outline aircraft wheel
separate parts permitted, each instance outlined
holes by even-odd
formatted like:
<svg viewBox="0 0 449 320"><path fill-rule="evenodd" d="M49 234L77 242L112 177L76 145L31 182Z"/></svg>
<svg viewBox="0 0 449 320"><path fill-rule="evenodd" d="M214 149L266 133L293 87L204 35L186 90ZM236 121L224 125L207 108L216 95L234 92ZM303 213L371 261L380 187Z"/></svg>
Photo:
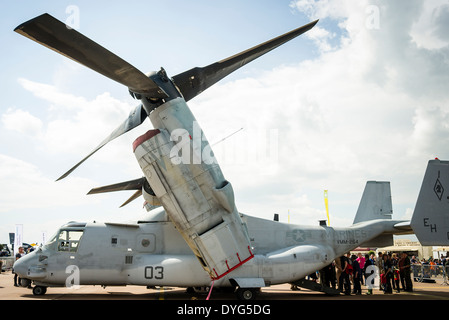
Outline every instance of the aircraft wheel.
<svg viewBox="0 0 449 320"><path fill-rule="evenodd" d="M33 294L38 296L40 295L44 295L46 293L47 289L46 287L40 286L35 286L33 289Z"/></svg>
<svg viewBox="0 0 449 320"><path fill-rule="evenodd" d="M31 287L31 280L29 279L23 278L19 278L18 280L18 284L22 287L26 288L27 287Z"/></svg>
<svg viewBox="0 0 449 320"><path fill-rule="evenodd" d="M256 296L256 294L258 290L257 288L238 288L236 293L239 300L246 300L244 301L254 300Z"/></svg>

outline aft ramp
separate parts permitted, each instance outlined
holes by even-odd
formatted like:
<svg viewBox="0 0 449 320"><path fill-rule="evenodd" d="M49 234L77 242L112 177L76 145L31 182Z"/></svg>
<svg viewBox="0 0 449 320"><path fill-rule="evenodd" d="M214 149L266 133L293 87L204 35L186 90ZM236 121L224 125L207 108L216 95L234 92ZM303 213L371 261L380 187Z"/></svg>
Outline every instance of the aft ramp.
<svg viewBox="0 0 449 320"><path fill-rule="evenodd" d="M418 197L413 216L411 220L411 226L421 244L425 246L442 245L449 245L449 161L441 161L436 159L429 161Z"/></svg>

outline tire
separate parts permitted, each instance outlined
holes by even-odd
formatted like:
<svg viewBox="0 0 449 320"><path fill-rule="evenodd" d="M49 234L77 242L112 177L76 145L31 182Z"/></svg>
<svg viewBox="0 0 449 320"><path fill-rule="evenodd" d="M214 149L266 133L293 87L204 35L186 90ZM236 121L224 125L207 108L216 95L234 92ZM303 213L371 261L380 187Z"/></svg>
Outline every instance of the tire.
<svg viewBox="0 0 449 320"><path fill-rule="evenodd" d="M256 288L238 288L236 292L237 296L238 299L241 300L246 301L255 300L258 289Z"/></svg>
<svg viewBox="0 0 449 320"><path fill-rule="evenodd" d="M47 289L46 287L40 286L35 286L32 291L33 291L33 294L37 296L44 295L46 293Z"/></svg>

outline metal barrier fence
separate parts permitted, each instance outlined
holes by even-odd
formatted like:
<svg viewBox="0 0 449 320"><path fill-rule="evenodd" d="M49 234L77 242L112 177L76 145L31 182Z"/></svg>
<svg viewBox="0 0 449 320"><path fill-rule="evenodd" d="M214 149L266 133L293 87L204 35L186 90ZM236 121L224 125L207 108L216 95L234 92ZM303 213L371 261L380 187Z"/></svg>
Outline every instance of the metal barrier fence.
<svg viewBox="0 0 449 320"><path fill-rule="evenodd" d="M4 271L12 269L15 259L14 257L1 257L0 260L0 267L2 271Z"/></svg>
<svg viewBox="0 0 449 320"><path fill-rule="evenodd" d="M447 276L449 272L449 266L438 265L418 264L413 264L411 267L411 275L415 281L422 282L435 282L446 285L448 284L447 280Z"/></svg>

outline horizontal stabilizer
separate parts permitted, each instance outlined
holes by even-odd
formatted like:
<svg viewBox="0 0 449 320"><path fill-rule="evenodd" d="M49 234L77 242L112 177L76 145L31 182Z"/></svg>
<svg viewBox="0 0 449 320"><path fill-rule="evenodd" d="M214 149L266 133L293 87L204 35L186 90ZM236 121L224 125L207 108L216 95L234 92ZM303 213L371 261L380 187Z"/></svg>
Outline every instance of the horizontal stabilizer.
<svg viewBox="0 0 449 320"><path fill-rule="evenodd" d="M441 161L437 159L429 161L423 180L413 215L411 221L411 225L418 239L422 245L426 246L449 245L449 161Z"/></svg>

